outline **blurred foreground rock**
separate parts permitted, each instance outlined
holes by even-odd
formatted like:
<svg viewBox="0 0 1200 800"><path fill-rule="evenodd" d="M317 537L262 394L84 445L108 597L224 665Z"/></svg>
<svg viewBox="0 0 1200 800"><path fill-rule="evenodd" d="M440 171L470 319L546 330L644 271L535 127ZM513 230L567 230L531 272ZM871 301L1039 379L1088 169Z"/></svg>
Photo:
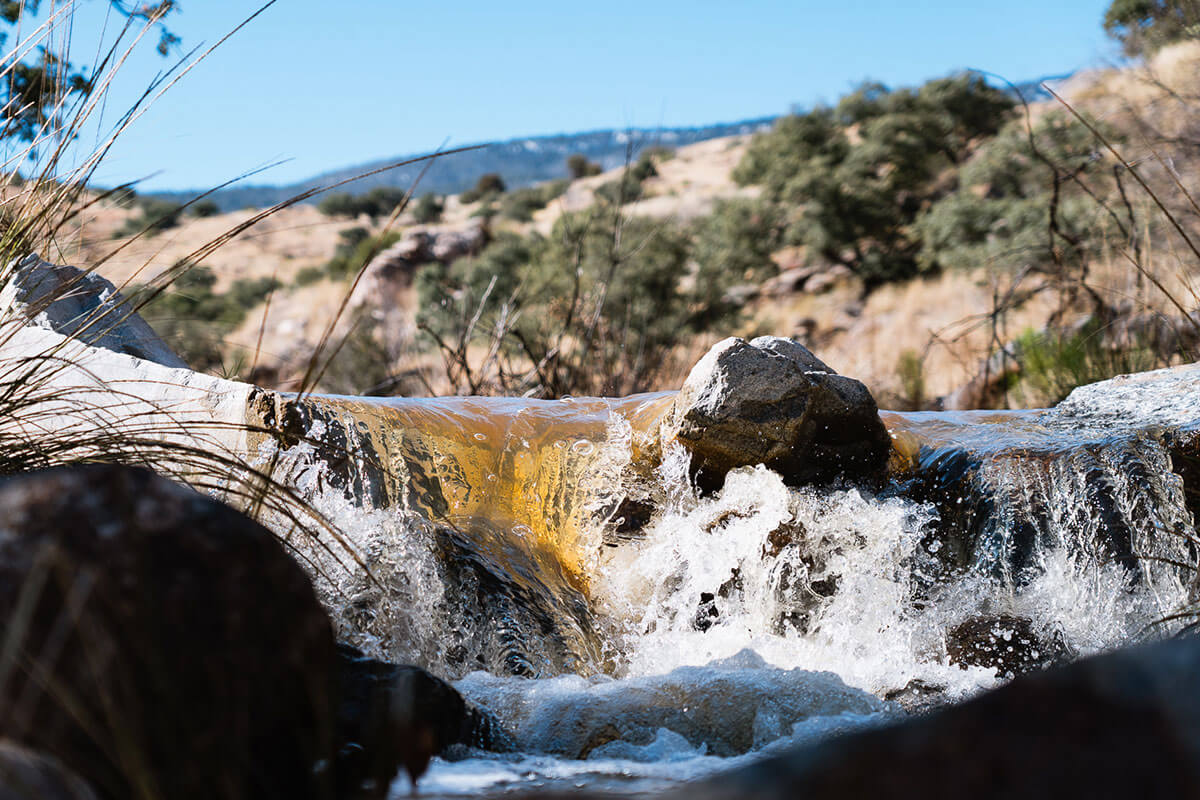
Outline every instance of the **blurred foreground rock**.
<svg viewBox="0 0 1200 800"><path fill-rule="evenodd" d="M96 795L88 784L52 757L27 749L8 741L0 741L0 800L96 800Z"/></svg>
<svg viewBox="0 0 1200 800"><path fill-rule="evenodd" d="M900 725L839 738L768 759L668 795L679 800L716 800L738 798L825 800L859 798L951 798L1047 800L1074 797L1193 797L1200 785L1200 638L1192 637L1117 652L1053 670L1020 677L1008 685L963 704Z"/></svg>
<svg viewBox="0 0 1200 800"><path fill-rule="evenodd" d="M691 452L699 483L709 489L720 486L726 473L735 467L763 464L781 474L790 485L820 484L842 476L853 479L875 476L884 468L891 444L870 391L858 380L838 375L799 343L784 338L763 336L749 342L733 337L716 344L692 369L663 428L663 440L677 439Z"/></svg>
<svg viewBox="0 0 1200 800"><path fill-rule="evenodd" d="M383 797L402 765L413 783L424 773L431 758L458 744L490 750L508 750L509 737L492 717L466 702L454 687L418 667L392 664L369 658L350 646L340 644L339 741L342 745L338 755L339 797Z"/></svg>
<svg viewBox="0 0 1200 800"><path fill-rule="evenodd" d="M106 797L326 798L334 739L334 642L331 626L306 576L270 532L220 503L140 469L93 464L15 477L0 485L0 613L5 621L4 641L16 648L12 671L0 687L0 735L51 754L92 783Z"/></svg>

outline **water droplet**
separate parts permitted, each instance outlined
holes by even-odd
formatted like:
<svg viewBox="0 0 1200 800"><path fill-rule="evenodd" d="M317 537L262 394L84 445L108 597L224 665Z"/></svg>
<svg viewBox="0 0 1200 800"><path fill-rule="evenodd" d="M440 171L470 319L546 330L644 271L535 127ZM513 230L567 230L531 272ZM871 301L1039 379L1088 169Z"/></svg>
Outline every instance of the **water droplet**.
<svg viewBox="0 0 1200 800"><path fill-rule="evenodd" d="M581 439L574 442L571 446L571 450L576 453L582 455L589 455L596 449L591 441L585 439Z"/></svg>
<svg viewBox="0 0 1200 800"><path fill-rule="evenodd" d="M485 477L488 482L496 482L498 479L497 475L490 473Z"/></svg>
<svg viewBox="0 0 1200 800"><path fill-rule="evenodd" d="M566 446L566 441L561 439L554 441L553 447L561 449Z"/></svg>
<svg viewBox="0 0 1200 800"><path fill-rule="evenodd" d="M559 398L560 402L566 403L570 403L574 401L573 397L569 395L564 395Z"/></svg>
<svg viewBox="0 0 1200 800"><path fill-rule="evenodd" d="M518 537L527 537L533 533L532 529L528 526L523 524L519 524L512 527L511 532Z"/></svg>
<svg viewBox="0 0 1200 800"><path fill-rule="evenodd" d="M482 433L475 433L473 436L476 440L481 441L487 441L488 437Z"/></svg>

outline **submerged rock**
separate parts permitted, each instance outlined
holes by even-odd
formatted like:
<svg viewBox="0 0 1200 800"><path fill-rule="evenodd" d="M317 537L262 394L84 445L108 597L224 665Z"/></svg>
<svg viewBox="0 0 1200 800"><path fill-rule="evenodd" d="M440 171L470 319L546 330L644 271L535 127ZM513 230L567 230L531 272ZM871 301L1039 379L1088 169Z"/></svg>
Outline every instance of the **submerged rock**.
<svg viewBox="0 0 1200 800"><path fill-rule="evenodd" d="M466 702L454 687L418 667L391 664L366 657L351 646L341 645L338 649L340 665L339 751L337 764L339 797L383 798L400 767L404 767L414 785L426 769L431 758L458 744L492 750L508 750L508 736L491 716Z"/></svg>
<svg viewBox="0 0 1200 800"><path fill-rule="evenodd" d="M681 800L717 800L721 798L933 798L1014 798L1058 800L1067 797L1193 797L1200 782L1200 638L1192 637L1136 648L1017 678L1006 686L958 706L896 726L847 736L780 755L666 795Z"/></svg>
<svg viewBox="0 0 1200 800"><path fill-rule="evenodd" d="M333 633L306 575L269 531L220 503L140 469L105 465L57 469L13 478L0 485L0 618L5 619L3 639L17 657L0 688L0 736L55 755L107 797L327 798L335 721Z"/></svg>
<svg viewBox="0 0 1200 800"><path fill-rule="evenodd" d="M0 800L96 800L96 794L85 781L62 765L58 760L43 753L36 752L7 741L0 741Z"/></svg>
<svg viewBox="0 0 1200 800"><path fill-rule="evenodd" d="M186 363L170 349L135 311L111 282L94 272L46 262L32 254L10 263L5 272L6 283L0 291L0 308L10 313L17 312L28 318L32 324L78 339L88 344L174 368L187 367Z"/></svg>
<svg viewBox="0 0 1200 800"><path fill-rule="evenodd" d="M663 440L676 439L691 452L699 483L708 489L720 486L727 471L740 466L763 464L780 473L790 485L821 483L843 476L854 479L877 475L885 466L891 444L874 399L862 382L837 374L798 342L776 337L760 337L749 342L733 337L716 344L691 371L664 426Z"/></svg>
<svg viewBox="0 0 1200 800"><path fill-rule="evenodd" d="M1068 660L1069 654L1061 639L1039 635L1030 619L1010 614L996 614L974 616L954 626L947 634L947 651L951 664L995 669L1002 678L1010 678Z"/></svg>

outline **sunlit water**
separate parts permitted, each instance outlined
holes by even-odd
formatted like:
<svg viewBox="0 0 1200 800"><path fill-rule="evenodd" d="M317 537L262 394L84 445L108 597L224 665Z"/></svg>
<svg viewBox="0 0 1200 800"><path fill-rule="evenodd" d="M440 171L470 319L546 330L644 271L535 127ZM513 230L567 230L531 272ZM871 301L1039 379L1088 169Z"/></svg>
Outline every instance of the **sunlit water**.
<svg viewBox="0 0 1200 800"><path fill-rule="evenodd" d="M285 453L293 478L342 529L366 570L338 551L306 551L342 636L382 658L421 665L453 681L466 697L494 714L515 738L514 754L458 753L455 760L436 759L420 788L425 796L467 796L538 787L649 793L795 745L906 715L902 697L935 703L956 701L1005 679L995 668L962 665L951 658L951 632L972 622L1021 618L1049 657L1077 658L1163 631L1156 623L1187 600L1190 572L1170 563L1194 563L1194 527L1167 451L1153 433L1094 431L1079 437L1045 415L884 415L897 443L897 458L929 463L965 444L975 459L948 510L902 496L897 483L876 494L859 488L792 489L765 467L738 469L713 496L700 496L689 483L686 453L674 445L659 453L656 434L669 394L618 400L531 401L462 399L427 401L324 400L386 483L376 504L332 487L306 444ZM994 624L997 647L1007 648L1014 632ZM394 791L407 794L407 778L399 778Z"/></svg>

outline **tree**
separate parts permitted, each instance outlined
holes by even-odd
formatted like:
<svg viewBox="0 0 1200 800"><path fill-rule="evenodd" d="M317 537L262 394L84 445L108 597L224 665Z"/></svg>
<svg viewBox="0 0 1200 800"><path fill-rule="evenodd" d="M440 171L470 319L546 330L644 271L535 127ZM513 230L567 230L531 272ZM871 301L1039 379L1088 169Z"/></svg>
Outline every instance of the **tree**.
<svg viewBox="0 0 1200 800"><path fill-rule="evenodd" d="M602 170L600 165L589 161L586 156L580 153L576 153L569 156L566 162L569 174L572 180L583 178L599 174Z"/></svg>
<svg viewBox="0 0 1200 800"><path fill-rule="evenodd" d="M1009 117L1014 101L975 75L965 74L931 81L917 89L891 90L879 83L864 84L833 109L823 108L779 120L772 131L756 137L733 173L738 183L763 185L765 199L783 207L787 221L783 241L808 246L810 253L826 261L843 264L860 276L868 288L887 281L908 279L922 272L934 262L919 260L920 242L914 236L913 224L925 208L954 189L952 177L984 138L994 135Z"/></svg>
<svg viewBox="0 0 1200 800"><path fill-rule="evenodd" d="M48 129L56 129L60 126L67 97L88 95L93 87L85 71L69 63L48 44L36 48L34 57L11 65L0 84L0 138L32 142ZM148 26L156 26L159 31L158 52L164 56L180 40L163 25L163 19L179 9L175 0L162 0L158 2L131 3L124 0L109 0L113 9L131 23L141 22ZM15 26L23 17L37 13L41 0L0 0L0 22ZM8 33L0 33L0 48L8 44Z"/></svg>
<svg viewBox="0 0 1200 800"><path fill-rule="evenodd" d="M1162 46L1185 38L1193 38L1200 34L1200 3L1195 0L1113 0L1104 17L1103 26L1108 35L1121 43L1125 52L1132 56L1148 54Z"/></svg>
<svg viewBox="0 0 1200 800"><path fill-rule="evenodd" d="M416 222L423 224L435 223L441 219L444 209L444 201L434 193L426 193L420 197L413 210L413 216Z"/></svg>
<svg viewBox="0 0 1200 800"><path fill-rule="evenodd" d="M460 199L463 203L472 203L482 199L489 199L506 191L506 185L499 173L486 173L480 177L473 188L461 194Z"/></svg>

